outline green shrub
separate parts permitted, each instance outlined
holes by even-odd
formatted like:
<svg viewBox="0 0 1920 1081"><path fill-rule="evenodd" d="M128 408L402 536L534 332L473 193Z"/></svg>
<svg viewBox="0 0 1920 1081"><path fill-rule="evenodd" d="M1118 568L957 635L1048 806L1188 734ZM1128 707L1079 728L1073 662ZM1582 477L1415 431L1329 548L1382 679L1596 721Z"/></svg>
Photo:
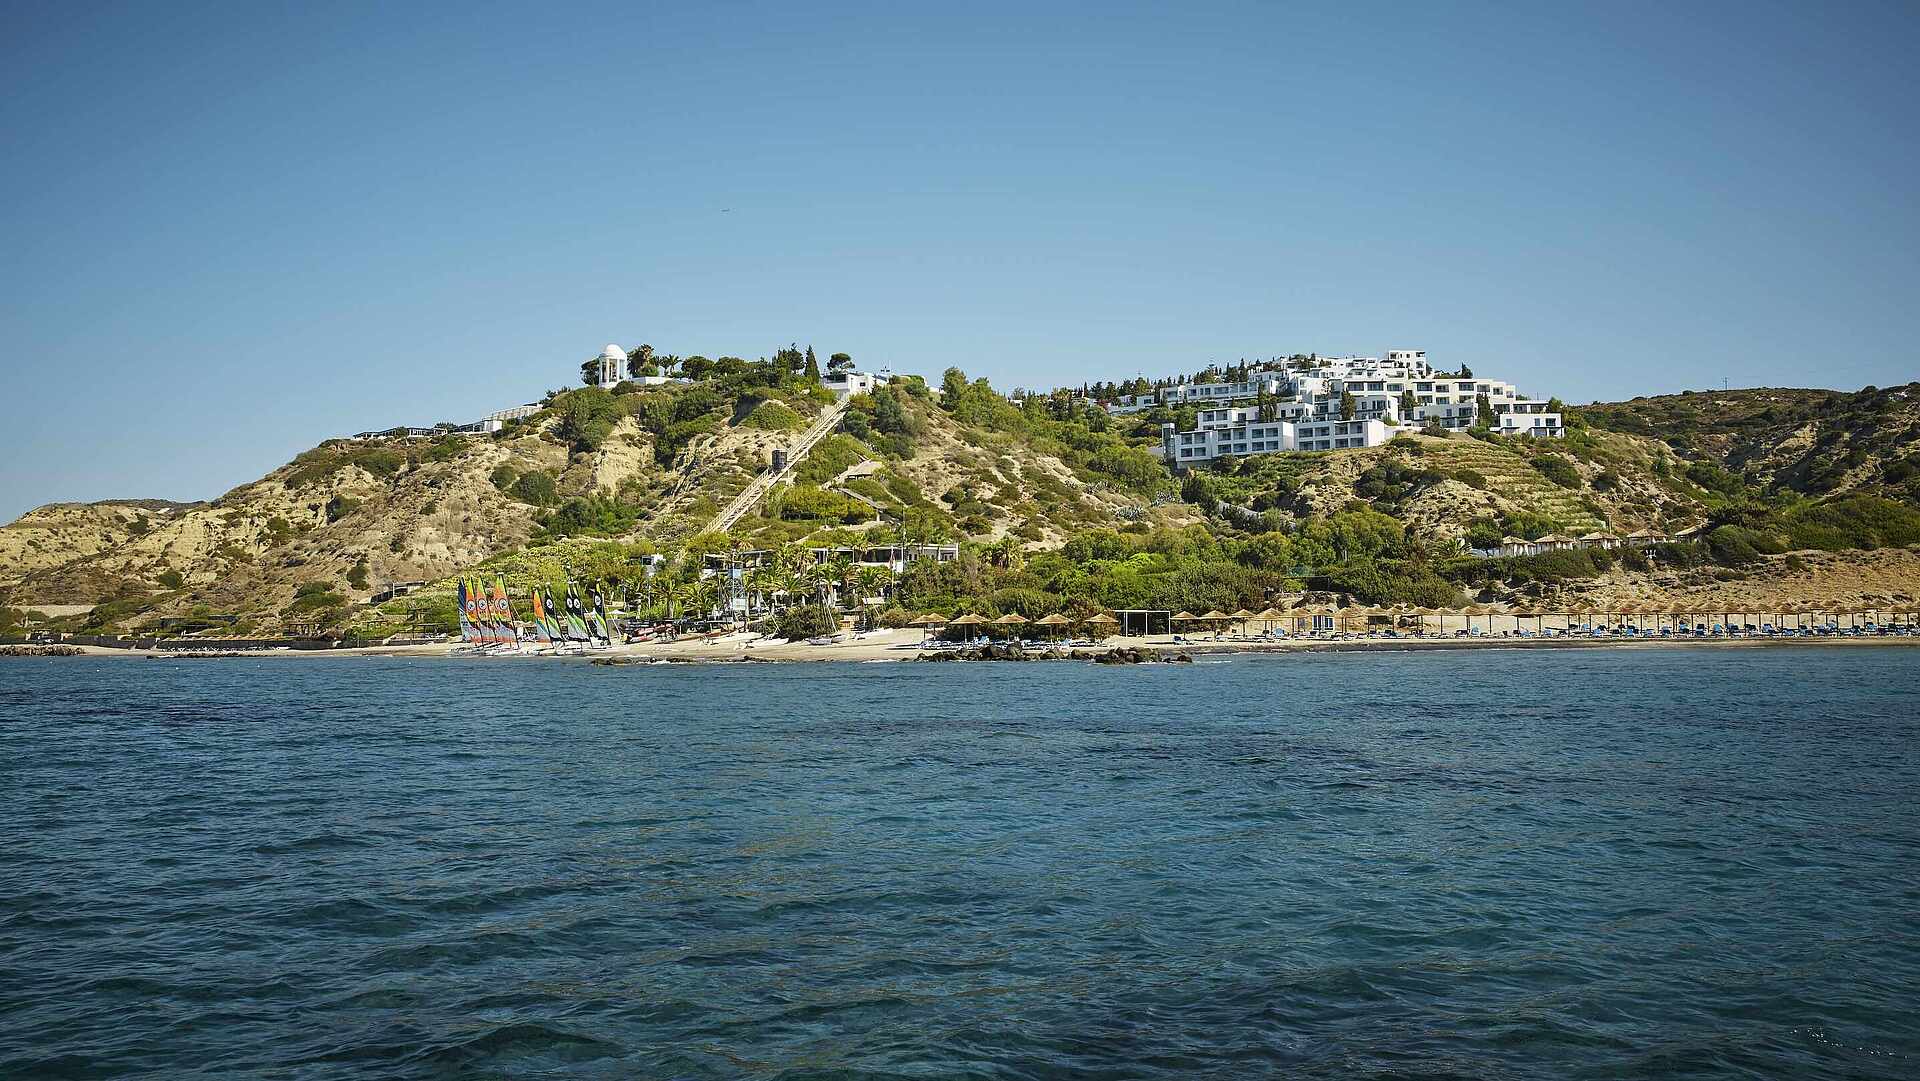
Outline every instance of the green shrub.
<svg viewBox="0 0 1920 1081"><path fill-rule="evenodd" d="M559 502L559 493L555 478L542 470L521 475L513 484L511 490L512 496L522 502L532 506L541 507L551 506Z"/></svg>
<svg viewBox="0 0 1920 1081"><path fill-rule="evenodd" d="M1542 455L1531 460L1532 466L1552 483L1563 488L1576 489L1581 487L1580 475L1571 462L1564 458L1554 455Z"/></svg>
<svg viewBox="0 0 1920 1081"><path fill-rule="evenodd" d="M184 575L179 570L169 569L158 574L155 580L167 590L179 590L184 584Z"/></svg>
<svg viewBox="0 0 1920 1081"><path fill-rule="evenodd" d="M846 524L857 524L872 519L872 511L864 504L846 496L808 485L798 485L782 494L779 515L786 520L807 520L836 521Z"/></svg>
<svg viewBox="0 0 1920 1081"><path fill-rule="evenodd" d="M769 431L788 431L805 427L807 422L802 416L783 403L775 400L766 400L759 403L741 422L741 426L751 429Z"/></svg>
<svg viewBox="0 0 1920 1081"><path fill-rule="evenodd" d="M333 523L355 512L360 507L360 501L336 493L325 505L325 515L328 523Z"/></svg>
<svg viewBox="0 0 1920 1081"><path fill-rule="evenodd" d="M498 490L507 491L511 489L518 478L518 472L512 464L504 462L494 468L490 475L491 482Z"/></svg>
<svg viewBox="0 0 1920 1081"><path fill-rule="evenodd" d="M869 448L863 443L845 434L835 434L822 439L803 460L794 467L794 476L797 483L815 485L830 481L855 464L870 459Z"/></svg>
<svg viewBox="0 0 1920 1081"><path fill-rule="evenodd" d="M774 623L773 635L795 641L835 633L839 628L838 618L824 605L802 605L782 611Z"/></svg>

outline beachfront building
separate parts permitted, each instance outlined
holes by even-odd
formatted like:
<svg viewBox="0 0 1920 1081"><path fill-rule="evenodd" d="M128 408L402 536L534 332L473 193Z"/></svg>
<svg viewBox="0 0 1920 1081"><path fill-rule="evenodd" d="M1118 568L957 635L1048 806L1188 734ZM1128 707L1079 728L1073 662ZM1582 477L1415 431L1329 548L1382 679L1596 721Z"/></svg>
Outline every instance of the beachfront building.
<svg viewBox="0 0 1920 1081"><path fill-rule="evenodd" d="M1157 390L1155 405L1175 406L1204 403L1191 430L1162 425L1162 456L1175 469L1227 456L1379 446L1398 434L1435 426L1448 431L1474 429L1483 421L1499 434L1551 439L1564 434L1561 415L1547 403L1527 397L1506 381L1435 372L1421 350L1389 350L1385 357L1332 357L1290 362L1280 371L1264 372L1234 383L1180 383ZM1135 412L1144 407L1135 400L1124 411Z"/></svg>

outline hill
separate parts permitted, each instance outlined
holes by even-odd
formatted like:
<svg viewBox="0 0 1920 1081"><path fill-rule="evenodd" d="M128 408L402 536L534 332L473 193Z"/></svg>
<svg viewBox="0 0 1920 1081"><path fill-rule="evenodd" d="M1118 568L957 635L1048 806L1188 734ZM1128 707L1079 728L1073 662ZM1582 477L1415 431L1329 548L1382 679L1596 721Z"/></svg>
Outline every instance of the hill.
<svg viewBox="0 0 1920 1081"><path fill-rule="evenodd" d="M635 595L635 607L667 613L701 609L705 553L765 549L775 554L753 588L775 595L888 596L894 605L1040 614L1067 606L1257 607L1273 593L1324 588L1375 604L1685 595L1730 588L1762 592L1796 582L1838 591L1902 593L1916 570L1905 547L1920 542L1908 445L1915 431L1914 386L1849 393L1768 390L1669 396L1587 406L1570 414L1567 438L1544 442L1477 433L1403 435L1375 448L1224 459L1176 478L1157 457L1159 413L1114 418L1065 392L1009 398L953 369L936 389L914 378L840 400L782 358L706 362L697 380L553 393L538 412L489 435L327 442L258 480L201 505L130 501L44 506L0 530L0 615L21 609L78 611L56 625L87 631L348 630L373 635L449 622L452 576L479 567L520 587L569 569ZM834 583L804 549L865 547L902 540L962 544L961 560L856 587L843 564ZM1577 551L1507 559L1470 558L1505 538L1646 531L1695 538L1623 554ZM765 467L776 448L797 451L797 460L776 476ZM407 596L371 605L395 583L427 583Z"/></svg>
<svg viewBox="0 0 1920 1081"><path fill-rule="evenodd" d="M1591 427L1660 440L1691 461L1729 471L1745 484L1767 493L1823 497L1859 492L1920 504L1920 382L1886 388L1868 387L1856 392L1769 388L1690 392L1583 406L1577 412ZM1718 479L1710 470L1694 471L1709 486Z"/></svg>
<svg viewBox="0 0 1920 1081"><path fill-rule="evenodd" d="M832 395L777 363L721 359L699 381L650 387L582 388L550 396L541 412L487 436L329 441L260 479L203 504L113 503L43 506L0 530L0 589L12 609L92 607L71 629L93 631L207 627L268 631L346 626L359 606L394 583L435 582L505 554L593 537L645 545L679 545L703 533L720 509L764 469L772 451L836 406ZM1088 440L1026 416L982 384L975 392L986 413L963 418L934 405L925 385L912 383L850 400L836 426L732 531L738 544L850 543L907 529L919 540L991 539L1009 534L1036 543L1058 543L1072 530L1147 515L1165 472L1112 435Z"/></svg>

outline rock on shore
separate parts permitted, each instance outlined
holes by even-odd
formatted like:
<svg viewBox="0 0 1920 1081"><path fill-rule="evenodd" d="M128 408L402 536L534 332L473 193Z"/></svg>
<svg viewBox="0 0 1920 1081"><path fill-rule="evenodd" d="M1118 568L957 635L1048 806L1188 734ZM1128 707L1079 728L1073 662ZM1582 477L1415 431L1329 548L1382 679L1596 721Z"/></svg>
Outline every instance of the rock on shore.
<svg viewBox="0 0 1920 1081"><path fill-rule="evenodd" d="M917 659L924 661L1005 661L1084 660L1099 664L1192 663L1192 655L1186 652L1158 650L1149 648L1118 648L1096 653L1078 653L1062 649L1048 648L1030 650L1013 643L994 643L979 647L921 654Z"/></svg>

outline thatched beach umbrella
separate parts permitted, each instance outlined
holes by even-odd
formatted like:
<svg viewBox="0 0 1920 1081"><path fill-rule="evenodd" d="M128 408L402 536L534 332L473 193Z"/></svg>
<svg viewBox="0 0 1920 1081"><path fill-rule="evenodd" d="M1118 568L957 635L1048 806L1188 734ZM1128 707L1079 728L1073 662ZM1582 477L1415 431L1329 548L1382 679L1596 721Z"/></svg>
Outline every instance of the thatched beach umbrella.
<svg viewBox="0 0 1920 1081"><path fill-rule="evenodd" d="M937 626L944 626L949 622L942 614L929 612L909 621L908 626L919 627L923 629L923 644L927 640L930 628Z"/></svg>
<svg viewBox="0 0 1920 1081"><path fill-rule="evenodd" d="M1104 638L1108 636L1105 628L1118 625L1119 621L1111 615L1104 613L1097 613L1081 622L1087 628L1102 628L1097 631L1090 630L1090 635L1096 638Z"/></svg>
<svg viewBox="0 0 1920 1081"><path fill-rule="evenodd" d="M1271 624L1284 618L1281 612L1270 606L1256 614L1255 618L1263 622L1263 633L1269 633L1271 629Z"/></svg>
<svg viewBox="0 0 1920 1081"><path fill-rule="evenodd" d="M1028 623L1027 618L1016 613L1008 613L989 622L989 626L1011 629Z"/></svg>
<svg viewBox="0 0 1920 1081"><path fill-rule="evenodd" d="M1069 625L1072 621L1067 617L1058 613L1051 613L1036 620L1034 624L1037 627L1055 628Z"/></svg>
<svg viewBox="0 0 1920 1081"><path fill-rule="evenodd" d="M1243 607L1231 613L1231 619L1245 631L1245 624L1256 617L1254 613Z"/></svg>
<svg viewBox="0 0 1920 1081"><path fill-rule="evenodd" d="M967 613L954 619L948 624L948 628L978 626L986 623L985 618L973 613Z"/></svg>

